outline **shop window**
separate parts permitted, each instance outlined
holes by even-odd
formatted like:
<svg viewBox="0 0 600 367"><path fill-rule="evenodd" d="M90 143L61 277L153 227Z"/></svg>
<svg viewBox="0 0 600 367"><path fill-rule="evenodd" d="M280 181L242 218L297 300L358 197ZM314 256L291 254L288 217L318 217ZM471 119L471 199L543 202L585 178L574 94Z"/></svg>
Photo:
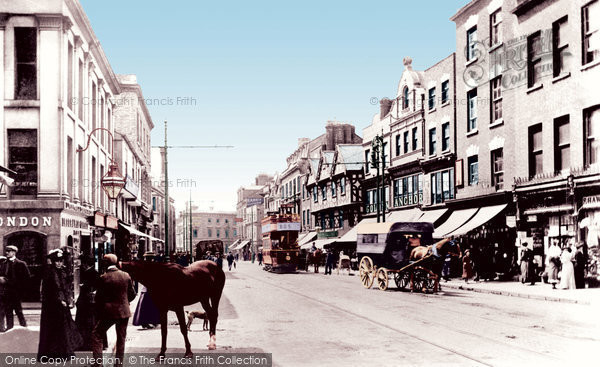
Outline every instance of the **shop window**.
<svg viewBox="0 0 600 367"><path fill-rule="evenodd" d="M533 177L539 174L543 173L543 157L542 134L542 124L539 124L529 127L529 169L529 176Z"/></svg>
<svg viewBox="0 0 600 367"><path fill-rule="evenodd" d="M26 100L32 100L37 99L37 29L32 27L14 27L15 51L15 99Z"/></svg>
<svg viewBox="0 0 600 367"><path fill-rule="evenodd" d="M37 130L33 129L7 129L8 139L9 168L18 174L12 178L16 179L12 188L12 194L17 195L36 195L38 184L38 160L37 137ZM79 181L80 187L82 181Z"/></svg>
<svg viewBox="0 0 600 367"><path fill-rule="evenodd" d="M569 115L567 115L554 120L554 151L555 157L554 156L555 173L570 168L570 130Z"/></svg>
<svg viewBox="0 0 600 367"><path fill-rule="evenodd" d="M344 228L344 214L343 210L340 209L338 213L338 227L340 228Z"/></svg>
<svg viewBox="0 0 600 367"><path fill-rule="evenodd" d="M498 190L503 189L503 176L504 172L503 167L503 149L502 148L494 150L491 153L492 181L492 185Z"/></svg>
<svg viewBox="0 0 600 367"><path fill-rule="evenodd" d="M596 106L592 108L584 111L584 134L585 156L585 163L587 166L597 164L600 162L600 106Z"/></svg>
<svg viewBox="0 0 600 367"><path fill-rule="evenodd" d="M436 172L431 174L431 204L438 204L450 199L454 199L455 195L454 194L455 189L454 186L454 169L449 169L451 170L447 170Z"/></svg>
<svg viewBox="0 0 600 367"><path fill-rule="evenodd" d="M419 174L396 179L393 183L393 201L394 207L399 207L417 204L421 204L423 200L423 174Z"/></svg>

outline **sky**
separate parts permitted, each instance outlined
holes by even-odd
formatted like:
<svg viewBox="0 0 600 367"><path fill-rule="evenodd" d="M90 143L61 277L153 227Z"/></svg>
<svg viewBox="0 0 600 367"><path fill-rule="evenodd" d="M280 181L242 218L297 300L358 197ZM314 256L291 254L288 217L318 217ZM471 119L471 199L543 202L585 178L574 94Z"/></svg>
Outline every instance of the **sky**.
<svg viewBox="0 0 600 367"><path fill-rule="evenodd" d="M153 146L164 145L164 120L168 121L168 145L234 146L231 148L171 148L168 153L170 194L175 200L178 211L183 209L189 197L200 210L235 211L238 188L253 184L257 174L282 172L286 167L286 158L297 149L298 137L315 138L324 133L327 120L353 123L359 136L380 107L372 98L395 97L405 57L411 56L415 70L425 70L455 51L455 24L448 19L470 0L396 1L310 1L294 2L272 1L230 1L80 0L115 74L136 74L155 126L151 136Z"/></svg>

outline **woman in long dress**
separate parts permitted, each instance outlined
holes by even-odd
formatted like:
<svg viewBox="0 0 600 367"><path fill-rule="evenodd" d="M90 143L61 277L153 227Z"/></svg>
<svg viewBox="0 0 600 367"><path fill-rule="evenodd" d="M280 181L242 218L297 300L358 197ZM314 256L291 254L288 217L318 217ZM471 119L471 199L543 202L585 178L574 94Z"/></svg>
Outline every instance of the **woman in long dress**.
<svg viewBox="0 0 600 367"><path fill-rule="evenodd" d="M561 262L560 259L561 252L559 247L557 243L553 242L548 251L547 260L547 266L548 282L553 285L553 289L555 289L558 282L558 274Z"/></svg>
<svg viewBox="0 0 600 367"><path fill-rule="evenodd" d="M574 268L572 261L572 255L571 248L568 247L563 249L560 259L561 259L562 268L561 273L561 279L560 283L559 288L564 289L575 289L576 287L575 285Z"/></svg>
<svg viewBox="0 0 600 367"><path fill-rule="evenodd" d="M463 270L462 277L465 281L465 283L468 283L468 281L473 275L473 271L472 262L470 256L470 251L466 249L463 258Z"/></svg>
<svg viewBox="0 0 600 367"><path fill-rule="evenodd" d="M83 341L82 345L77 349L80 351L92 351L91 340L92 332L97 320L95 298L95 294L97 283L100 277L94 266L94 259L90 257L83 257L81 260L82 269L81 274L81 283L79 296L76 303L77 312L76 313L75 322L82 337ZM103 340L104 347L107 347L107 339L105 334Z"/></svg>
<svg viewBox="0 0 600 367"><path fill-rule="evenodd" d="M160 323L160 314L147 289L142 283L140 290L138 303L135 310L132 322L134 326L141 326L145 329L154 327ZM148 252L144 254L144 261L152 261L154 257L152 252Z"/></svg>
<svg viewBox="0 0 600 367"><path fill-rule="evenodd" d="M65 358L69 358L74 355L74 351L82 344L82 339L69 311L72 306L72 300L70 296L68 277L64 270L63 261L64 256L62 250L56 249L51 251L48 256L52 264L47 267L42 284L42 304L40 328L40 336L37 356L40 361L42 357Z"/></svg>

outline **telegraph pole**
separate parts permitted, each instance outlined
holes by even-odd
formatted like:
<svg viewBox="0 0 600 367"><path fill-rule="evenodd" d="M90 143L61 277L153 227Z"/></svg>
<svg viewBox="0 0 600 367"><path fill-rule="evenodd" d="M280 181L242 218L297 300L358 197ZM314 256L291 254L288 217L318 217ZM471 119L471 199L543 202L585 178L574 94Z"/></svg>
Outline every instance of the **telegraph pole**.
<svg viewBox="0 0 600 367"><path fill-rule="evenodd" d="M189 208L189 221L190 225L189 232L189 244L190 254L192 254L192 241L193 221L192 208L191 191L191 187L190 189Z"/></svg>
<svg viewBox="0 0 600 367"><path fill-rule="evenodd" d="M382 218L382 222L385 222L386 205L386 201L387 197L385 190L385 158L384 137L383 130L382 128L382 133L380 141L380 148L381 156L382 168L381 172L382 178L382 192L383 190L382 197L382 213L383 211Z"/></svg>
<svg viewBox="0 0 600 367"><path fill-rule="evenodd" d="M165 256L169 256L169 198L168 185L169 187L168 180L168 160L167 156L168 152L167 133L167 119L164 122L164 127L165 131L164 136L164 173L165 179L164 183L165 199Z"/></svg>

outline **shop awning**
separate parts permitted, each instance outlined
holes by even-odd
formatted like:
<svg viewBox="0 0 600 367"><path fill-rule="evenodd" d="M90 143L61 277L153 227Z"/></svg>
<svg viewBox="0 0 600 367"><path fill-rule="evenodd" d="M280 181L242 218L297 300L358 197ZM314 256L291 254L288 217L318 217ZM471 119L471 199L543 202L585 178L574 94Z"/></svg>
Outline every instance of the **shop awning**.
<svg viewBox="0 0 600 367"><path fill-rule="evenodd" d="M372 223L376 222L376 218L366 218L362 220L356 225L335 242L354 242L354 244L357 240L357 230L360 225L366 223Z"/></svg>
<svg viewBox="0 0 600 367"><path fill-rule="evenodd" d="M308 242L313 241L317 236L317 232L310 232L308 233L298 241L298 245L301 247Z"/></svg>
<svg viewBox="0 0 600 367"><path fill-rule="evenodd" d="M386 218L386 222L414 222L418 220L423 214L421 210L417 208L408 209L390 212Z"/></svg>
<svg viewBox="0 0 600 367"><path fill-rule="evenodd" d="M119 223L120 226L126 230L131 234L133 234L142 237L154 238L145 233L142 232L132 227Z"/></svg>
<svg viewBox="0 0 600 367"><path fill-rule="evenodd" d="M234 250L236 247L241 241L242 240L238 239L228 246L228 250Z"/></svg>
<svg viewBox="0 0 600 367"><path fill-rule="evenodd" d="M418 222L422 222L435 223L440 217L446 213L448 209L436 209L438 210L424 211L422 217L418 218Z"/></svg>
<svg viewBox="0 0 600 367"><path fill-rule="evenodd" d="M558 206L553 206L543 207L525 210L524 213L526 215L530 215L548 213L556 213L572 211L574 206L570 205L556 205Z"/></svg>
<svg viewBox="0 0 600 367"><path fill-rule="evenodd" d="M441 238L446 237L447 234L454 231L463 225L472 218L479 209L480 208L472 208L468 209L463 209L452 212L450 216L443 224L436 228L433 234L433 238Z"/></svg>
<svg viewBox="0 0 600 367"><path fill-rule="evenodd" d="M229 250L240 250L244 248L244 247L250 243L250 240L246 240L239 243L234 249L233 247Z"/></svg>
<svg viewBox="0 0 600 367"><path fill-rule="evenodd" d="M301 249L307 250L311 250L313 242L315 243L315 247L318 249L323 249L326 244L329 244L337 241L340 238L333 238L329 239L323 239L317 240L310 242L307 243L302 246L301 245Z"/></svg>
<svg viewBox="0 0 600 367"><path fill-rule="evenodd" d="M467 222L459 228L448 234L445 236L458 236L463 235L481 226L491 220L495 217L506 208L507 204L500 205L484 207L480 208L478 212Z"/></svg>
<svg viewBox="0 0 600 367"><path fill-rule="evenodd" d="M151 236L146 236L152 241L156 241L165 243L164 242L164 240Z"/></svg>
<svg viewBox="0 0 600 367"><path fill-rule="evenodd" d="M357 230L357 234L375 234L375 233L379 234L388 233L390 229L396 222L392 221L387 222L373 223L366 223L359 225Z"/></svg>

